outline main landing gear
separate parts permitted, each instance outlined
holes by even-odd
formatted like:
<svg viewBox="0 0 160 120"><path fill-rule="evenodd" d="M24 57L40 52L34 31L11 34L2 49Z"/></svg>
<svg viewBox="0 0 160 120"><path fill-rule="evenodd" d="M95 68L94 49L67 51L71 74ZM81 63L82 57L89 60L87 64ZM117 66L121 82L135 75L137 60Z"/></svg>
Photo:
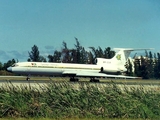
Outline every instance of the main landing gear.
<svg viewBox="0 0 160 120"><path fill-rule="evenodd" d="M99 79L92 78L91 77L90 82L99 82Z"/></svg>
<svg viewBox="0 0 160 120"><path fill-rule="evenodd" d="M70 81L73 82L78 82L79 80L79 79L74 77L70 77ZM90 80L90 82L99 82L99 79L95 79L93 76Z"/></svg>
<svg viewBox="0 0 160 120"><path fill-rule="evenodd" d="M70 77L70 81L73 82L78 82L79 80L79 79L74 77Z"/></svg>

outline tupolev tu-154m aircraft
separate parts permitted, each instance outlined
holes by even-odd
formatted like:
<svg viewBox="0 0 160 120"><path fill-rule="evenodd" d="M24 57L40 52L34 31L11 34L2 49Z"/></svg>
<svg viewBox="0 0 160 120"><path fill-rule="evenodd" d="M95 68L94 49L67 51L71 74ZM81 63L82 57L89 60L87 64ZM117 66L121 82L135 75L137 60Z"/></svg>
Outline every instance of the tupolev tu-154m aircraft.
<svg viewBox="0 0 160 120"><path fill-rule="evenodd" d="M75 77L88 77L92 78L89 80L92 82L99 81L98 79L94 79L98 77L121 78L138 78L138 77L119 75L116 73L122 73L127 71L127 68L126 70L125 65L129 56L132 51L143 50L150 50L148 49L133 49L127 48L129 49L120 48L116 48L113 50L118 50L113 58L109 59L101 58L96 58L96 64L84 64L66 63L56 63L38 62L20 62L16 63L6 69L10 72L11 72L19 74L28 75L27 80L31 79L28 77L31 75L47 75L52 76L50 75L57 76L68 76L70 77L70 81L78 81L78 78Z"/></svg>

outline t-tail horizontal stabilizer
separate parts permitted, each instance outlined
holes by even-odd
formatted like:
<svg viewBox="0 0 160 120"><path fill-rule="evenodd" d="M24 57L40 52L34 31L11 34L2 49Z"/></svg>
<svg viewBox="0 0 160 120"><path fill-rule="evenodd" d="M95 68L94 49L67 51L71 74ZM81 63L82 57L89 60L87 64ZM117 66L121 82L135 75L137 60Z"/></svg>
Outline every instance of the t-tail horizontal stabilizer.
<svg viewBox="0 0 160 120"><path fill-rule="evenodd" d="M128 58L131 52L134 51L148 50L152 50L154 48L116 48L112 49L119 52L116 52L116 54L113 58L119 59L118 58L120 59L121 57L121 60L125 60L125 62Z"/></svg>

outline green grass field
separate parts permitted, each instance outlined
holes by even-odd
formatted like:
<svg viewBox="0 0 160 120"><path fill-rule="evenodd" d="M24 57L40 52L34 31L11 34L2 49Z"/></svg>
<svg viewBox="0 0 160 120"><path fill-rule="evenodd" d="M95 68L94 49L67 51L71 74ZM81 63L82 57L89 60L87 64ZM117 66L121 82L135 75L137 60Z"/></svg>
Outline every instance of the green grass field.
<svg viewBox="0 0 160 120"><path fill-rule="evenodd" d="M0 118L0 120L57 120L53 118ZM96 118L76 118L72 117L74 118L68 118L58 119L58 120L95 120L96 120L98 119ZM134 120L134 119L121 119L119 118L120 119L116 118L118 119L114 118L113 119L109 118L104 118L106 119L103 118L97 120ZM143 120L144 119L137 119L135 120Z"/></svg>
<svg viewBox="0 0 160 120"><path fill-rule="evenodd" d="M113 119L117 120L126 119L160 119L160 89L156 89L148 90L144 89L142 85L140 88L134 87L128 89L124 83L123 90L117 86L117 84L113 81L108 83L108 87L104 87L100 89L97 83L93 84L82 82L79 83L79 89L75 89L72 84L67 83L69 82L52 82L44 87L45 86L40 86L40 89L30 87L20 86L15 86L12 84L8 84L8 87L0 87L0 117L6 119L10 118L13 119L26 119L30 118L35 119L40 119L44 118L44 120L51 119L77 119L75 120L83 119L87 119L91 120L98 119Z"/></svg>

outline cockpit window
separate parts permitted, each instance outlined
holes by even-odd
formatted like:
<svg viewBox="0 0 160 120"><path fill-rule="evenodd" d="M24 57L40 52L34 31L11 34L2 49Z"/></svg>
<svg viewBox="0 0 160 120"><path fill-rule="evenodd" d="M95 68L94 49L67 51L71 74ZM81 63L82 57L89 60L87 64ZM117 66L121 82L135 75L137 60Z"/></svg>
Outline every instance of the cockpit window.
<svg viewBox="0 0 160 120"><path fill-rule="evenodd" d="M11 66L14 67L18 66L16 63Z"/></svg>
<svg viewBox="0 0 160 120"><path fill-rule="evenodd" d="M15 64L13 64L12 67L15 67Z"/></svg>

